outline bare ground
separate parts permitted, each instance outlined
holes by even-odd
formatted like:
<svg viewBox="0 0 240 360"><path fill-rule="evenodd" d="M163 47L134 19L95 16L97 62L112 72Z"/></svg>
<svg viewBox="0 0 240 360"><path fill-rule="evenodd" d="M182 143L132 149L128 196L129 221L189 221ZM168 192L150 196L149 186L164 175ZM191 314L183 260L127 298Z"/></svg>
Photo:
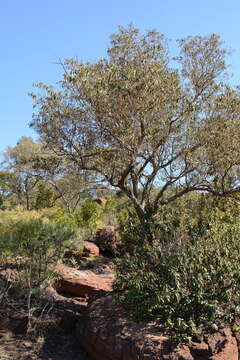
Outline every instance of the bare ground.
<svg viewBox="0 0 240 360"><path fill-rule="evenodd" d="M39 315L33 318L32 331L27 335L27 310L18 306L7 305L0 307L0 360L86 360L90 360L80 346L75 336L75 326L76 322L81 316L75 312L57 308L53 308L47 313Z"/></svg>

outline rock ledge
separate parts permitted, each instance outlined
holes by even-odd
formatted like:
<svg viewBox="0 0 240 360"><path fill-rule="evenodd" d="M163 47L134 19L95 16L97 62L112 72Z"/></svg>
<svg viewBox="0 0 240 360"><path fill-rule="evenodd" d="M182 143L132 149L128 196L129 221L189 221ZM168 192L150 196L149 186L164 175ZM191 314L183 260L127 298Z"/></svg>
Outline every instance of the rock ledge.
<svg viewBox="0 0 240 360"><path fill-rule="evenodd" d="M126 312L120 307L115 305L112 296L109 295L105 297L94 299L89 305L84 315L84 319L78 322L77 327L77 336L81 344L91 357L97 360L238 360L238 343L236 338L232 333L230 328L226 327L217 333L204 335L201 339L188 345L181 345L177 346L171 342L171 338L166 336L150 324L137 324L130 320Z"/></svg>

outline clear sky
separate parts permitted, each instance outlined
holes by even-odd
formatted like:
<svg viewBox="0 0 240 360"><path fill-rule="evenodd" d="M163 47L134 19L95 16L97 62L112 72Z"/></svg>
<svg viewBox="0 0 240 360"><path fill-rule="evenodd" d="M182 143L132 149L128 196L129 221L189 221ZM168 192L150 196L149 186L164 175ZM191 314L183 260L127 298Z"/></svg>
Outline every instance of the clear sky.
<svg viewBox="0 0 240 360"><path fill-rule="evenodd" d="M28 126L33 112L31 99L27 94L33 90L32 84L38 82L54 84L60 79L61 69L57 64L59 58L75 58L93 61L106 55L106 50L109 43L109 35L117 30L118 25L125 26L130 23L142 30L155 29L174 40L189 35L206 35L212 33L218 33L229 48L235 50L228 61L231 65L230 71L234 74L233 83L240 83L240 0L102 0L0 0L0 59L1 63L0 70L0 155L7 146L14 146L21 136L33 136L36 140L36 136Z"/></svg>

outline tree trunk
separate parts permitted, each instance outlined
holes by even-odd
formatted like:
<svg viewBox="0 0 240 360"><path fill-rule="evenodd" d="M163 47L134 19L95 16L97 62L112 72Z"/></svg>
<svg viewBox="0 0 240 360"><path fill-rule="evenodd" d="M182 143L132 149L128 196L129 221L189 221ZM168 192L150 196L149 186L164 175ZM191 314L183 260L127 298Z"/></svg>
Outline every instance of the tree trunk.
<svg viewBox="0 0 240 360"><path fill-rule="evenodd" d="M139 205L135 205L135 209L139 220L141 225L142 230L143 232L144 242L148 243L152 243L154 239L154 232L151 225L152 225L152 214L149 214L149 212L146 208L143 208Z"/></svg>

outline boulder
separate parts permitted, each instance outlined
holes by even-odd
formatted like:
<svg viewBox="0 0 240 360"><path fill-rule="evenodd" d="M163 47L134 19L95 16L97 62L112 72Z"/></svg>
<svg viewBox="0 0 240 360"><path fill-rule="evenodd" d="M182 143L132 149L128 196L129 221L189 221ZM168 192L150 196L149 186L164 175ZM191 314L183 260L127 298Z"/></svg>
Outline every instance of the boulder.
<svg viewBox="0 0 240 360"><path fill-rule="evenodd" d="M95 243L99 248L102 253L112 254L113 256L116 252L117 248L117 239L116 228L113 226L103 226L105 227L98 228L95 235L94 240Z"/></svg>
<svg viewBox="0 0 240 360"><path fill-rule="evenodd" d="M2 268L0 270L0 279L7 283L16 282L19 278L19 271L16 270L18 269L4 268L6 269Z"/></svg>
<svg viewBox="0 0 240 360"><path fill-rule="evenodd" d="M99 247L92 242L86 241L84 242L83 255L85 257L95 257L99 256Z"/></svg>
<svg viewBox="0 0 240 360"><path fill-rule="evenodd" d="M230 328L226 327L227 328L222 329L220 333L219 332L215 334L211 335L206 338L206 342L207 342L213 354L211 358L209 359L214 360L237 360L239 359L238 354L238 347L236 338L234 337Z"/></svg>
<svg viewBox="0 0 240 360"><path fill-rule="evenodd" d="M105 206L106 205L108 200L104 198L95 198L93 201L97 203L102 206Z"/></svg>
<svg viewBox="0 0 240 360"><path fill-rule="evenodd" d="M113 279L99 275L97 275L89 270L77 270L73 268L66 266L62 264L58 264L54 269L54 273L58 275L59 279L55 285L56 290L59 292L85 298L87 298L95 292L107 292L112 291L112 285Z"/></svg>
<svg viewBox="0 0 240 360"><path fill-rule="evenodd" d="M142 323L136 323L131 320L125 310L115 304L111 295L103 297L91 300L82 320L77 323L76 331L79 341L89 355L98 360L238 360L238 351L236 338L233 335L230 328L223 328L220 332L213 334L205 334L199 339L188 344L178 345L174 344L170 337L161 331L162 327L153 323L146 324Z"/></svg>

